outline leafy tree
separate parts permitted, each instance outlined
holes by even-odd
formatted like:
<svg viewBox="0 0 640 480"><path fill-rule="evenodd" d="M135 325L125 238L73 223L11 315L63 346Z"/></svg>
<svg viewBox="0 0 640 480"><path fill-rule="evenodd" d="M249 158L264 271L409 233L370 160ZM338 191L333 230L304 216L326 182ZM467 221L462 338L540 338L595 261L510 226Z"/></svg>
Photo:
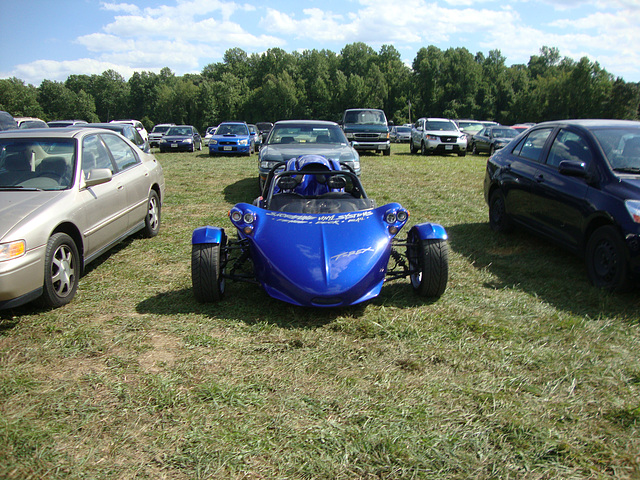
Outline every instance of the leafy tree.
<svg viewBox="0 0 640 480"><path fill-rule="evenodd" d="M14 77L7 79L0 79L0 110L8 111L14 116L29 116L47 119L42 108L37 99L38 93L36 88L31 85L26 85L24 81Z"/></svg>

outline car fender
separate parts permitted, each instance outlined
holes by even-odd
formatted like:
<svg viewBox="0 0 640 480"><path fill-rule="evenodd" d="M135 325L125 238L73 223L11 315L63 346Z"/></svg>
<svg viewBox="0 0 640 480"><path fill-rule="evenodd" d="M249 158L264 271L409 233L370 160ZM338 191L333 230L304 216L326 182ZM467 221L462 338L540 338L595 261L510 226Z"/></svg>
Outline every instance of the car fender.
<svg viewBox="0 0 640 480"><path fill-rule="evenodd" d="M225 234L223 228L216 227L210 226L198 227L200 228L195 229L192 235L192 244L220 244L224 243Z"/></svg>
<svg viewBox="0 0 640 480"><path fill-rule="evenodd" d="M409 233L409 237L416 233L421 240L435 239L446 240L449 238L444 227L438 224L432 223L428 223L423 223L414 225L411 229Z"/></svg>

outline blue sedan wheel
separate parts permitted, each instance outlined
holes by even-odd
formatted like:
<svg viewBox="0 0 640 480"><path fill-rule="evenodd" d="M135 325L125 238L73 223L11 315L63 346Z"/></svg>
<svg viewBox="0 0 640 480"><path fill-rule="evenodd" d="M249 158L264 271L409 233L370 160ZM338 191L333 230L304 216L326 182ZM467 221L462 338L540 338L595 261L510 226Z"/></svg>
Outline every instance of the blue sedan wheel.
<svg viewBox="0 0 640 480"><path fill-rule="evenodd" d="M196 300L203 303L216 302L221 300L224 294L225 284L222 274L221 257L221 244L193 244L192 248L191 267L193 292Z"/></svg>
<svg viewBox="0 0 640 480"><path fill-rule="evenodd" d="M624 243L620 235L614 227L608 225L596 229L589 239L586 250L586 260L588 275L590 280L594 286L617 292L625 291L630 288L629 270L625 252Z"/></svg>

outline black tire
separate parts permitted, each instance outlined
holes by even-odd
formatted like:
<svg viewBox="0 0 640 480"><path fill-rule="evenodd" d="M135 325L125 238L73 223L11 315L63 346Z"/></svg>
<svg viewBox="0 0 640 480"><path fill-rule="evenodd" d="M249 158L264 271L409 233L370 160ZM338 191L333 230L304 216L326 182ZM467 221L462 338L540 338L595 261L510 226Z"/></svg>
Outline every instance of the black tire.
<svg viewBox="0 0 640 480"><path fill-rule="evenodd" d="M64 233L56 233L50 237L46 247L44 280L42 300L45 306L54 307L59 307L68 303L73 299L77 290L81 270L80 259L77 247L73 239L68 235Z"/></svg>
<svg viewBox="0 0 640 480"><path fill-rule="evenodd" d="M161 207L159 197L155 190L151 190L147 204L147 213L145 217L145 225L143 231L144 236L148 238L154 237L159 233L161 218Z"/></svg>
<svg viewBox="0 0 640 480"><path fill-rule="evenodd" d="M467 156L466 155L466 151L459 151L458 154L458 156L463 157Z"/></svg>
<svg viewBox="0 0 640 480"><path fill-rule="evenodd" d="M421 145L421 155L425 156L429 153L427 148L424 142L422 142Z"/></svg>
<svg viewBox="0 0 640 480"><path fill-rule="evenodd" d="M472 145L472 154L477 155L479 154L479 150L478 152L477 147L475 141Z"/></svg>
<svg viewBox="0 0 640 480"><path fill-rule="evenodd" d="M492 156L495 152L495 146L493 145L491 145L489 149L489 156Z"/></svg>
<svg viewBox="0 0 640 480"><path fill-rule="evenodd" d="M221 260L221 244L196 244L192 246L191 268L193 293L197 301L204 303L218 302L223 298L225 287L225 282L222 275Z"/></svg>
<svg viewBox="0 0 640 480"><path fill-rule="evenodd" d="M391 151L390 147L389 149L383 151L383 155L386 156L390 156Z"/></svg>
<svg viewBox="0 0 640 480"><path fill-rule="evenodd" d="M440 239L432 239L422 240L418 238L412 244L413 246L408 247L408 256L411 266L417 272L410 275L411 284L415 292L422 297L438 298L443 294L446 289L448 281L448 254L449 250L447 241Z"/></svg>
<svg viewBox="0 0 640 480"><path fill-rule="evenodd" d="M512 230L513 228L511 221L506 211L505 199L503 194L500 190L496 190L490 195L489 208L489 224L491 229L495 232L506 233Z"/></svg>
<svg viewBox="0 0 640 480"><path fill-rule="evenodd" d="M595 230L588 240L586 250L586 264L589 279L594 286L612 291L623 292L630 289L631 283L628 263L624 241L619 233L613 226L607 225Z"/></svg>
<svg viewBox="0 0 640 480"><path fill-rule="evenodd" d="M413 142L411 138L410 142L410 153L412 154L416 154L418 151L415 147Z"/></svg>
<svg viewBox="0 0 640 480"><path fill-rule="evenodd" d="M198 150L201 151L202 151L203 145L202 146L202 141L199 142Z"/></svg>

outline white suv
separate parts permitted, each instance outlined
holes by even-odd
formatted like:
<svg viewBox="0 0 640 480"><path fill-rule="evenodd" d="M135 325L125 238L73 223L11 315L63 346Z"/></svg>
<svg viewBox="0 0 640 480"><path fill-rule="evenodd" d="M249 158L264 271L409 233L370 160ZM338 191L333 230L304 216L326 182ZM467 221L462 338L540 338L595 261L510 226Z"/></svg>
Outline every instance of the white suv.
<svg viewBox="0 0 640 480"><path fill-rule="evenodd" d="M410 144L410 151L415 154L419 151L424 155L437 153L439 154L456 153L460 156L465 156L467 148L467 139L464 133L458 129L457 125L451 120L444 118L420 118L412 125Z"/></svg>

